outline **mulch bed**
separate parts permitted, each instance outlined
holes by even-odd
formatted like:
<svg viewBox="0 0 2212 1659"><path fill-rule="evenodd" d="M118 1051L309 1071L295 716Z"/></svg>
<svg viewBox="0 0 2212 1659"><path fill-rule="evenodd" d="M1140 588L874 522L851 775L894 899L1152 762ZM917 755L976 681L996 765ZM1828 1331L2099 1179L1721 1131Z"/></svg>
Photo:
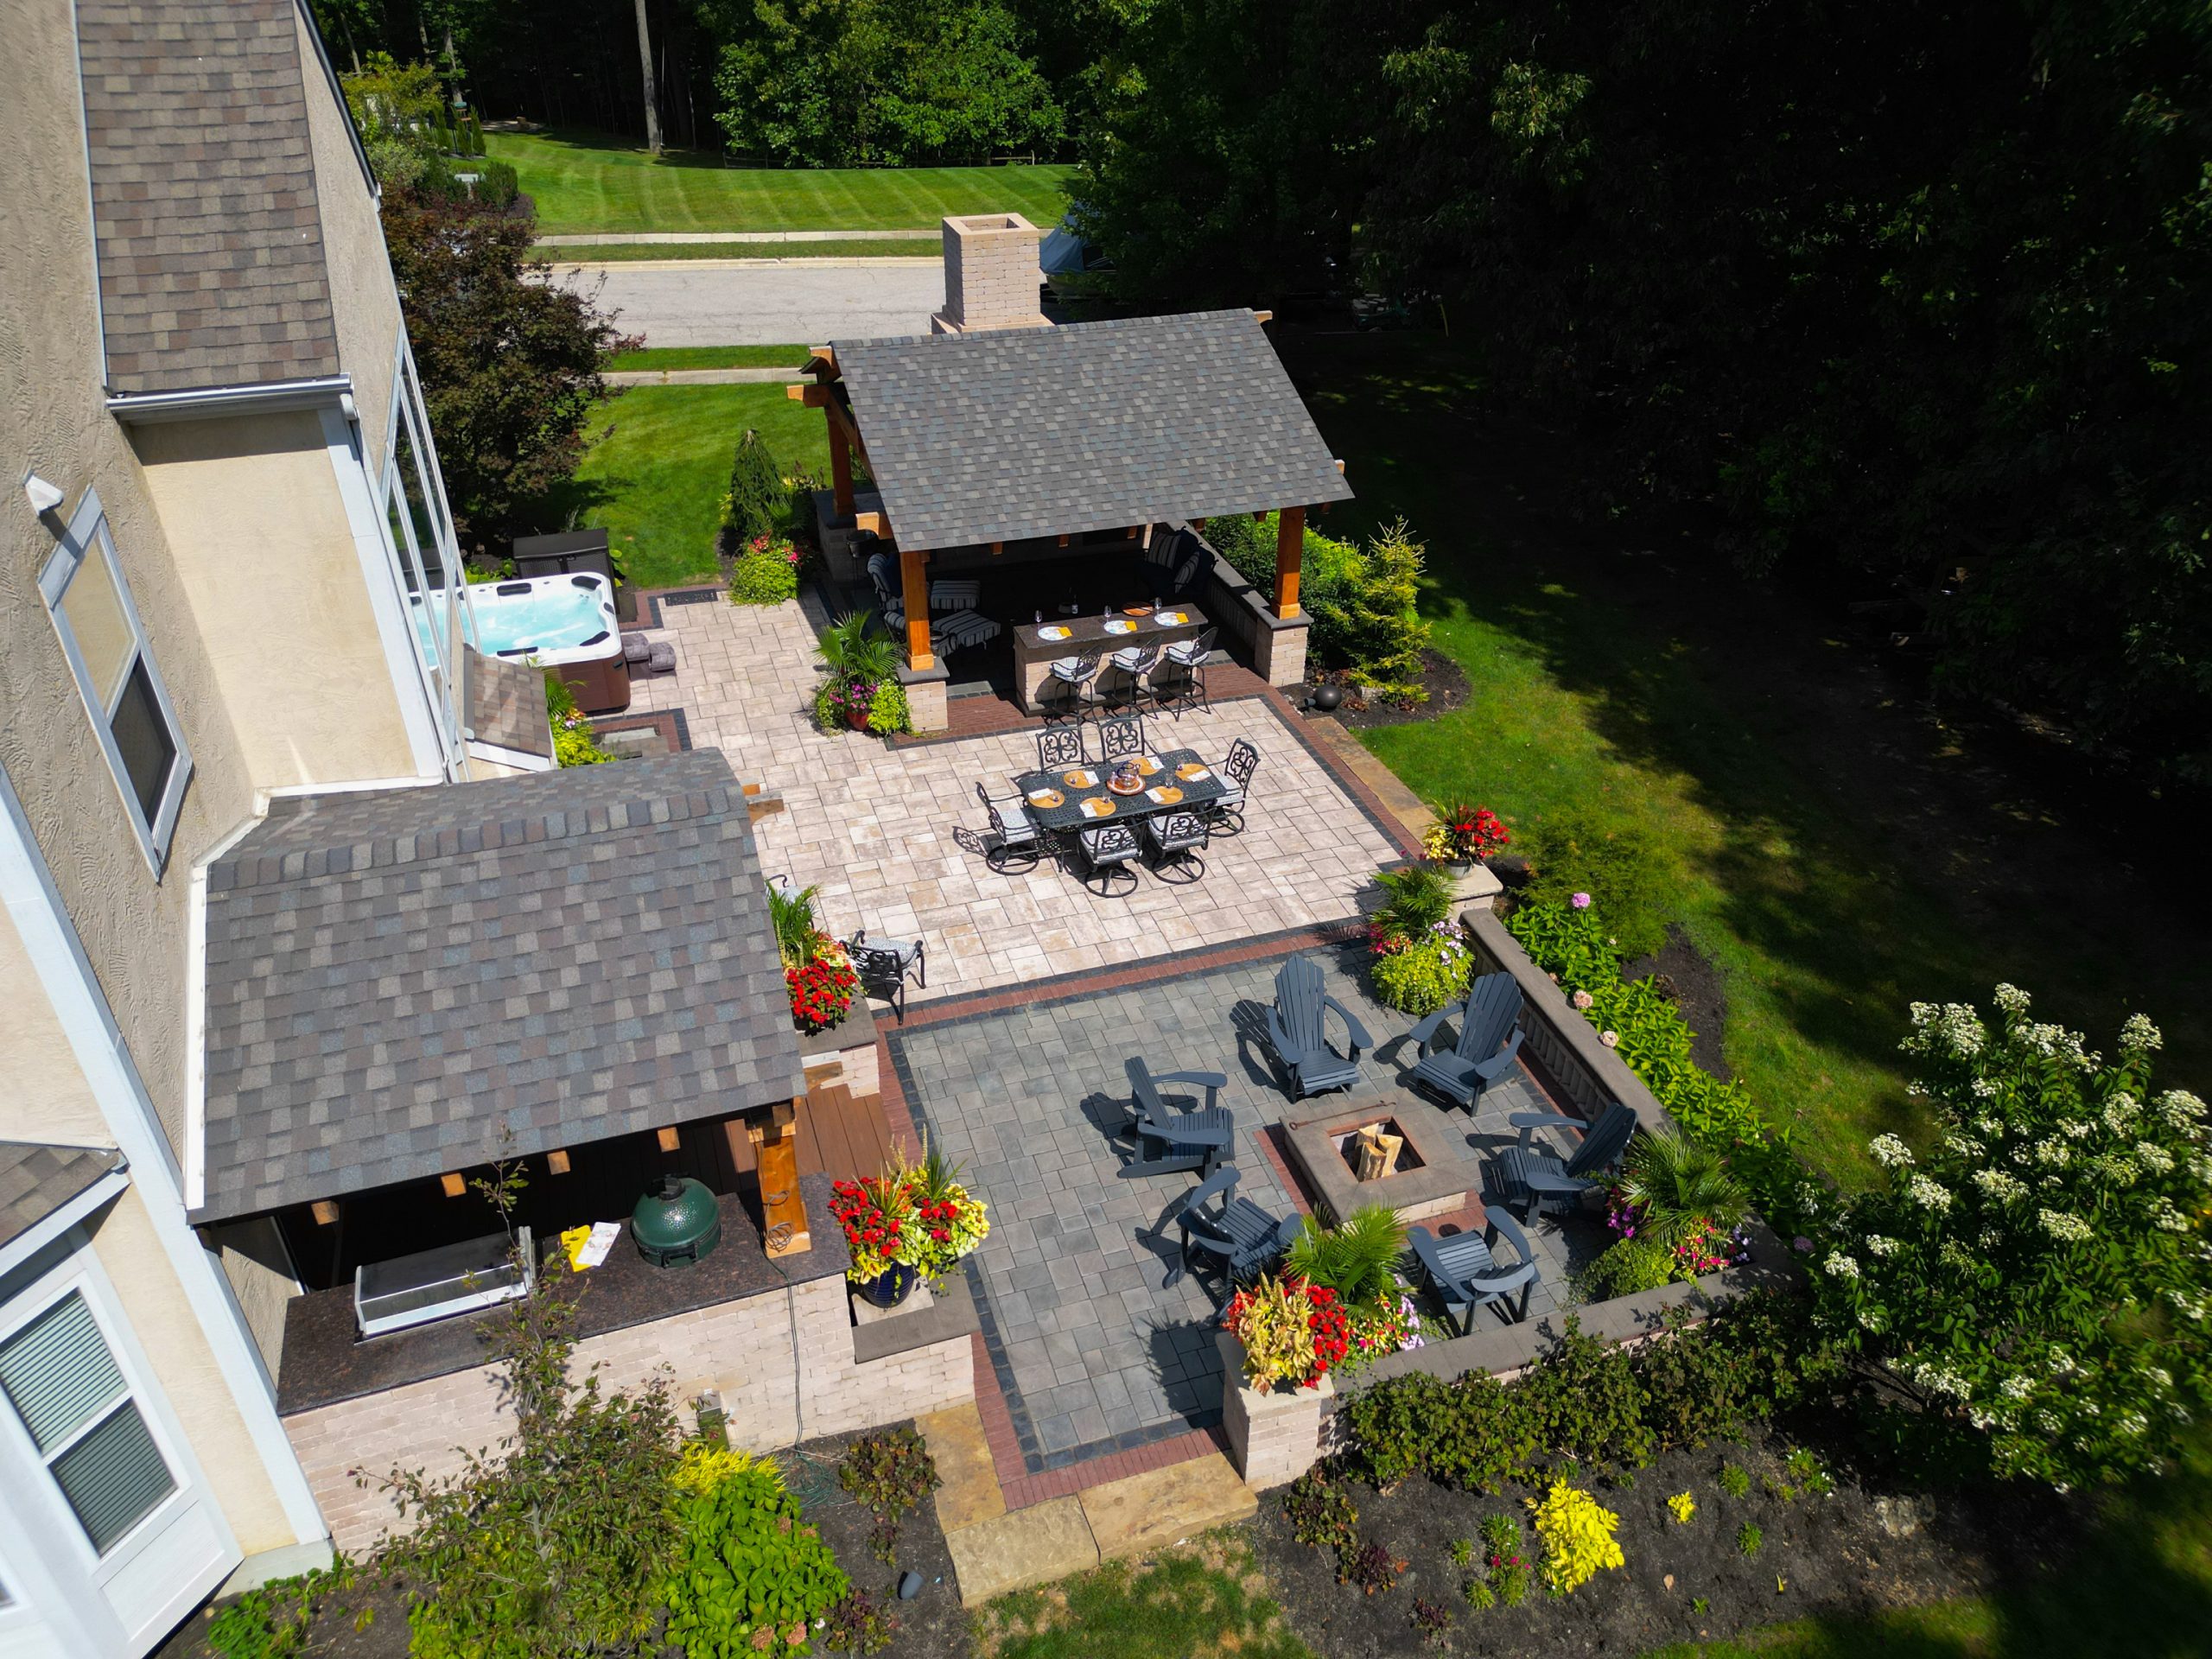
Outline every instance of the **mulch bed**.
<svg viewBox="0 0 2212 1659"><path fill-rule="evenodd" d="M1300 703L1320 684L1335 684L1344 692L1344 701L1335 712L1339 721L1348 728L1360 728L1412 723L1464 707L1470 699L1472 688L1465 672L1454 660L1433 649L1423 650L1421 683L1429 693L1427 702L1407 707L1363 700L1342 671L1324 671L1287 691L1293 701Z"/></svg>
<svg viewBox="0 0 2212 1659"><path fill-rule="evenodd" d="M1452 1623L1427 1650L1454 1655L1513 1655L1517 1659L1601 1653L1634 1656L1670 1642L1726 1638L1764 1625L1816 1614L1853 1613L1985 1592L2051 1559L2069 1532L2068 1518L2054 1504L2024 1516L2018 1507L1982 1506L1961 1498L1912 1497L1836 1473L1834 1495L1777 1496L1789 1444L1770 1438L1667 1453L1625 1483L1592 1478L1575 1482L1621 1518L1616 1535L1626 1561L1556 1600L1535 1580L1520 1607L1471 1608L1462 1588L1484 1566L1480 1541L1471 1567L1454 1567L1447 1551L1489 1515L1510 1512L1522 1525L1524 1558L1535 1567L1540 1553L1518 1486L1493 1497L1462 1493L1414 1478L1386 1496L1352 1482L1361 1533L1408 1562L1396 1587L1370 1595L1337 1580L1336 1552L1310 1548L1294 1540L1276 1496L1264 1497L1254 1529L1256 1549L1288 1614L1287 1624L1326 1659L1417 1654L1425 1645L1411 1624L1415 1598L1450 1607ZM1726 1463L1745 1469L1752 1484L1744 1498L1726 1497L1716 1478ZM1688 1490L1698 1508L1688 1525L1674 1522L1664 1500ZM1736 1541L1746 1522L1762 1529L1760 1550L1747 1559Z"/></svg>
<svg viewBox="0 0 2212 1659"><path fill-rule="evenodd" d="M1732 1076L1722 1054L1726 1005L1723 977L1718 967L1696 950L1678 924L1669 924L1669 941L1660 951L1622 964L1622 977L1630 980L1653 976L1662 977L1693 1034L1691 1053L1697 1066L1721 1081L1730 1081Z"/></svg>
<svg viewBox="0 0 2212 1659"><path fill-rule="evenodd" d="M932 1500L925 1500L903 1519L893 1566L878 1561L868 1546L871 1516L836 1485L836 1466L856 1433L818 1439L774 1454L808 1522L817 1526L856 1590L864 1591L893 1611L899 1624L884 1659L966 1659L970 1651L968 1618L960 1603L955 1573ZM410 1634L404 1597L388 1589L377 1588L319 1611L308 1651L321 1659L407 1659ZM153 1659L216 1659L205 1637L213 1609L192 1617L155 1655ZM924 1586L913 1602L898 1603L894 1588L901 1573L909 1568L922 1574ZM645 1642L636 1650L639 1659L683 1659L682 1648ZM365 1630L353 1630L354 1613L365 1602L376 1614ZM833 1659L819 1639L811 1647L817 1659Z"/></svg>

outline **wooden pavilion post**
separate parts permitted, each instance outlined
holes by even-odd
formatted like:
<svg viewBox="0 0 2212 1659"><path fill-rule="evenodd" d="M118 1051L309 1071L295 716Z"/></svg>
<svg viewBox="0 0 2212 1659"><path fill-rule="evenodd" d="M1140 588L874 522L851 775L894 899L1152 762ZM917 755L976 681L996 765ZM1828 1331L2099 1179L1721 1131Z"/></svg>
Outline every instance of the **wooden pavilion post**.
<svg viewBox="0 0 2212 1659"><path fill-rule="evenodd" d="M909 667L918 671L934 668L925 550L903 548L899 553L904 608L906 620Z"/></svg>
<svg viewBox="0 0 2212 1659"><path fill-rule="evenodd" d="M855 509L851 451L843 426L833 408L825 408L830 467L836 510L840 519L849 520L855 516Z"/></svg>
<svg viewBox="0 0 2212 1659"><path fill-rule="evenodd" d="M1280 619L1295 618L1300 613L1299 591L1306 508L1299 506L1284 508L1279 512L1276 556L1275 613Z"/></svg>
<svg viewBox="0 0 2212 1659"><path fill-rule="evenodd" d="M755 1150L755 1170L762 1208L763 1240L766 1252L771 1258L807 1252L811 1246L810 1224L800 1187L796 1154L796 1100L745 1116L746 1132Z"/></svg>

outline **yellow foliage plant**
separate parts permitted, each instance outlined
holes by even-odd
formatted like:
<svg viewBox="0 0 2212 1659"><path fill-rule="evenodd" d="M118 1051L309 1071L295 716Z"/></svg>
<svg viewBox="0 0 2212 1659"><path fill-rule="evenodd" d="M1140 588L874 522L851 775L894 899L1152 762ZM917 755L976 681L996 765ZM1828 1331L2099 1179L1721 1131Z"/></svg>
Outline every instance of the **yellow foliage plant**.
<svg viewBox="0 0 2212 1659"><path fill-rule="evenodd" d="M1544 1547L1541 1573L1550 1593L1556 1597L1567 1594L1592 1578L1600 1568L1621 1568L1625 1559L1613 1535L1618 1525L1619 1516L1601 1507L1592 1497L1561 1480L1554 1482L1542 1500L1526 1500L1535 1514L1535 1527Z"/></svg>

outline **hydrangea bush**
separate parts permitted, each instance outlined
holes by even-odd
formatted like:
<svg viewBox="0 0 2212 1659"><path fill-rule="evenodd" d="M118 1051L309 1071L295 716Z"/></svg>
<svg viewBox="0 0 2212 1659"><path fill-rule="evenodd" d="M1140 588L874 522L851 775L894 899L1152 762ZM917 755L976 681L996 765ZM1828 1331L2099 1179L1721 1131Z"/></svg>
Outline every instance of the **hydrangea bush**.
<svg viewBox="0 0 2212 1659"><path fill-rule="evenodd" d="M1920 1406L1986 1433L1996 1471L2069 1486L2162 1466L2206 1398L2212 1306L2206 1225L2212 1214L2212 1165L2203 1103L2182 1090L2152 1090L2152 1062L2161 1036L2140 1014L2124 1025L2113 1059L2086 1050L2080 1035L2029 1018L2027 994L2000 984L1992 1021L1967 1004L1916 1004L1904 1052L1912 1058L1941 1131L1936 1145L1917 1154L1893 1135L1876 1137L1869 1150L1887 1173L1883 1186L1843 1203L1813 1255L1817 1317L1834 1338Z"/></svg>

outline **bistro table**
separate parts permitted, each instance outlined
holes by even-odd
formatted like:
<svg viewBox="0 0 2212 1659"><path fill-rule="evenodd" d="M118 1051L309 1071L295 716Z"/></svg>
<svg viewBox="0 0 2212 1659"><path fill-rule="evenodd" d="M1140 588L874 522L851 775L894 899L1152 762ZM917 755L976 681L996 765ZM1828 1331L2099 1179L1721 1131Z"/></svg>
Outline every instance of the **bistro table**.
<svg viewBox="0 0 2212 1659"><path fill-rule="evenodd" d="M1114 793L1107 785L1118 763L1092 761L1022 774L1014 779L1029 817L1045 836L1062 840L1082 830L1113 823L1135 824L1145 817L1175 810L1203 810L1226 792L1217 772L1193 750L1149 751L1135 758L1146 787L1128 796Z"/></svg>
<svg viewBox="0 0 2212 1659"><path fill-rule="evenodd" d="M1020 707L1027 712L1040 712L1040 692L1052 661L1096 649L1103 658L1124 649L1154 644L1173 644L1192 639L1211 626L1210 620L1196 605L1182 601L1156 613L1147 607L1132 614L1119 610L1110 616L1063 617L1048 622L1018 626L1013 632L1016 693Z"/></svg>

